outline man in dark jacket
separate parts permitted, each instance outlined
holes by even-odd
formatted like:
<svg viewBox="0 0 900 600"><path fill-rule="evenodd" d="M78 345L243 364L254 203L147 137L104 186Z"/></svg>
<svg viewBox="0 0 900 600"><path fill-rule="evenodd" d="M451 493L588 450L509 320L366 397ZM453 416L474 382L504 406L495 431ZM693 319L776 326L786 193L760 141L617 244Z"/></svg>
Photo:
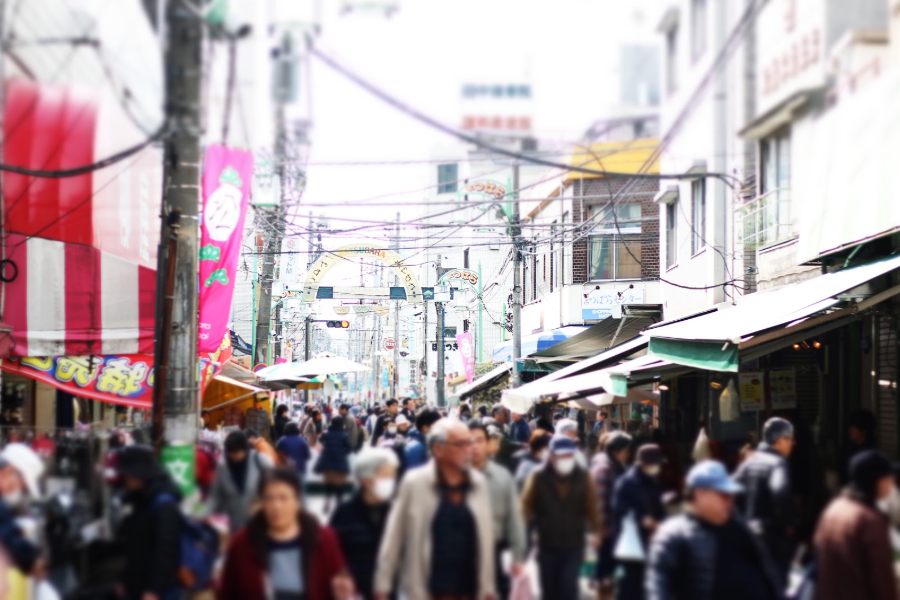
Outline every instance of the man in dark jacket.
<svg viewBox="0 0 900 600"><path fill-rule="evenodd" d="M410 429L407 434L407 441L404 456L402 463L405 469L412 469L426 464L429 459L428 447L426 441L426 437L432 426L441 419L441 415L437 410L429 408L423 408L416 417L415 424L415 428Z"/></svg>
<svg viewBox="0 0 900 600"><path fill-rule="evenodd" d="M653 538L645 584L647 600L777 600L783 597L779 576L765 549L743 521L733 513L734 495L743 489L731 480L722 464L712 460L704 460L695 465L687 475L688 511L664 522Z"/></svg>
<svg viewBox="0 0 900 600"><path fill-rule="evenodd" d="M597 497L601 522L601 543L598 553L596 578L599 585L599 600L607 600L613 598L612 578L616 565L613 553L616 536L616 529L613 510L613 494L617 481L625 472L630 458L632 439L627 433L617 431L609 434L603 452L598 453L592 461L590 473Z"/></svg>
<svg viewBox="0 0 900 600"><path fill-rule="evenodd" d="M743 487L744 492L737 496L737 506L744 519L768 550L782 578L782 583L786 583L795 547L792 513L792 494L790 474L787 460L794 446L794 429L791 423L779 417L772 417L763 426L763 441L758 448L739 468L734 477L735 482Z"/></svg>
<svg viewBox="0 0 900 600"><path fill-rule="evenodd" d="M291 464L296 469L301 480L305 479L308 461L311 457L311 452L308 444L304 438L300 435L300 429L297 423L291 422L285 425L282 438L277 441L276 449L283 464Z"/></svg>
<svg viewBox="0 0 900 600"><path fill-rule="evenodd" d="M593 533L595 540L599 531L598 505L587 471L577 465L575 457L576 447L573 441L565 436L554 436L550 444L549 460L530 474L522 493L523 514L526 524L532 525L537 533L537 559L542 590L548 591L545 597L557 600L577 600L579 596L579 575L584 556L586 534Z"/></svg>
<svg viewBox="0 0 900 600"><path fill-rule="evenodd" d="M389 399L386 403L386 410L377 419L372 436L371 446L377 447L380 440L384 434L389 423L393 421L394 417L399 413L399 402L395 399Z"/></svg>
<svg viewBox="0 0 900 600"><path fill-rule="evenodd" d="M528 444L531 434L531 429L527 421L523 418L521 414L515 412L511 412L511 416L512 422L510 426L510 437L513 442L523 446Z"/></svg>
<svg viewBox="0 0 900 600"><path fill-rule="evenodd" d="M174 600L180 597L178 576L182 519L179 506L181 493L157 462L151 446L134 445L121 449L115 469L126 490L124 501L131 506L132 511L122 522L117 539L123 544L126 564L122 577L122 584L127 599L157 598L161 600Z"/></svg>
<svg viewBox="0 0 900 600"><path fill-rule="evenodd" d="M613 513L617 536L621 536L625 526L626 519L632 519L638 530L645 553L649 546L649 539L665 516L665 510L662 503L662 489L657 479L664 459L660 448L654 444L645 444L638 449L635 464L617 480L613 493ZM645 561L619 561L625 574L618 583L617 600L640 600L644 598L643 589Z"/></svg>
<svg viewBox="0 0 900 600"><path fill-rule="evenodd" d="M287 423L290 422L288 406L281 404L276 409L273 427L273 440L277 442L284 434L284 428Z"/></svg>
<svg viewBox="0 0 900 600"><path fill-rule="evenodd" d="M412 398L404 398L402 402L402 407L399 413L404 415L410 423L414 422L416 417L415 402Z"/></svg>

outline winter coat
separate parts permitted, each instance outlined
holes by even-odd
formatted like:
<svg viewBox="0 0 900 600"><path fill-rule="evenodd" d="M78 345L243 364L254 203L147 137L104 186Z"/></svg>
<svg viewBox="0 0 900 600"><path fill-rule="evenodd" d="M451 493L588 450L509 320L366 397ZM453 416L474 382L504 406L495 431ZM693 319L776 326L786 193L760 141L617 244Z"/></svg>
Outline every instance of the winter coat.
<svg viewBox="0 0 900 600"><path fill-rule="evenodd" d="M329 430L322 434L319 439L322 449L315 466L315 472L320 474L327 472L332 472L348 474L350 470L348 457L352 450L349 438L345 431Z"/></svg>
<svg viewBox="0 0 900 600"><path fill-rule="evenodd" d="M284 435L284 426L291 421L287 416L276 416L274 419L273 432L274 434L273 439L277 441Z"/></svg>
<svg viewBox="0 0 900 600"><path fill-rule="evenodd" d="M399 575L403 594L410 600L427 600L430 596L428 589L433 554L432 531L435 516L441 500L436 465L433 461L422 467L408 472L401 483L397 498L391 509L379 552L375 581L375 591L386 593L395 589L394 581ZM473 470L469 470L469 488L465 501L475 521L478 548L475 563L477 570L478 592L474 598L481 600L493 595L495 588L495 551L489 489L484 476Z"/></svg>
<svg viewBox="0 0 900 600"><path fill-rule="evenodd" d="M817 562L817 600L894 600L898 598L888 520L886 516L851 493L845 492L828 506L820 519L814 538L815 555Z"/></svg>
<svg viewBox="0 0 900 600"><path fill-rule="evenodd" d="M583 551L586 533L599 533L599 522L598 505L588 473L578 466L567 476L558 476L551 462L547 462L532 471L521 494L522 513L526 523L532 524L537 532L539 550L562 551Z"/></svg>
<svg viewBox="0 0 900 600"><path fill-rule="evenodd" d="M603 451L594 457L590 470L592 482L598 499L601 522L601 527L604 537L613 535L616 530L613 508L613 494L617 481L625 472L624 466Z"/></svg>
<svg viewBox="0 0 900 600"><path fill-rule="evenodd" d="M354 580L357 592L366 600L371 600L374 593L374 578L379 548L387 521L390 504L385 504L381 507L370 507L363 499L361 493L357 494L339 506L331 517L330 526L338 536L343 554Z"/></svg>
<svg viewBox="0 0 900 600"><path fill-rule="evenodd" d="M298 434L286 435L281 438L276 445L276 449L279 454L291 462L302 478L306 475L307 464L311 456L311 451L307 442L303 437Z"/></svg>
<svg viewBox="0 0 900 600"><path fill-rule="evenodd" d="M131 513L123 520L117 533L117 539L122 545L126 564L121 578L127 595L138 598L148 592L161 596L166 592L178 587L178 571L180 560L180 544L182 521L179 504L182 494L166 474L150 481L145 489L126 494L124 501L131 506ZM170 500L160 500L163 495L169 496Z"/></svg>
<svg viewBox="0 0 900 600"><path fill-rule="evenodd" d="M356 450L360 447L362 440L362 429L354 416L349 414L343 417L345 430L349 438L352 450Z"/></svg>
<svg viewBox="0 0 900 600"><path fill-rule="evenodd" d="M723 600L712 597L715 580L717 542L716 533L691 514L683 514L666 520L660 527L652 540L645 580L646 600ZM739 521L742 528L746 529L762 571L773 594L780 598L780 577L763 546L755 536L750 535L745 523Z"/></svg>
<svg viewBox="0 0 900 600"><path fill-rule="evenodd" d="M218 600L265 600L270 592L267 569L266 528L262 515L256 515L247 526L236 533L231 540L226 556L219 589L217 595ZM301 563L297 568L302 569L305 588L305 600L333 600L332 582L335 577L345 571L346 567L337 536L330 528L320 524L314 516L302 511L299 516L301 527Z"/></svg>
<svg viewBox="0 0 900 600"><path fill-rule="evenodd" d="M207 514L224 514L228 516L231 532L235 531L245 525L250 515L251 510L257 499L258 489L263 469L272 467L268 460L252 449L247 456L247 472L243 491L239 490L234 481L227 464L227 459L220 461L216 468L216 474L210 491L206 510Z"/></svg>
<svg viewBox="0 0 900 600"><path fill-rule="evenodd" d="M779 453L764 443L738 469L734 476L734 480L743 486L745 491L738 496L736 503L743 517L766 545L776 563L783 564L790 561L794 546L789 530L793 527L791 482L787 460Z"/></svg>
<svg viewBox="0 0 900 600"><path fill-rule="evenodd" d="M515 481L519 490L523 489L532 471L541 465L542 461L533 456L530 452L527 452L520 460L515 473Z"/></svg>
<svg viewBox="0 0 900 600"><path fill-rule="evenodd" d="M510 426L510 436L513 442L521 444L528 444L531 434L531 429L525 419L520 418L518 421L513 421Z"/></svg>
<svg viewBox="0 0 900 600"><path fill-rule="evenodd" d="M616 531L621 532L623 522L629 513L633 513L640 532L645 550L648 546L650 532L641 525L646 516L660 522L667 516L662 501L662 489L656 479L645 474L638 466L634 465L623 475L617 480L613 493L613 514L615 522Z"/></svg>

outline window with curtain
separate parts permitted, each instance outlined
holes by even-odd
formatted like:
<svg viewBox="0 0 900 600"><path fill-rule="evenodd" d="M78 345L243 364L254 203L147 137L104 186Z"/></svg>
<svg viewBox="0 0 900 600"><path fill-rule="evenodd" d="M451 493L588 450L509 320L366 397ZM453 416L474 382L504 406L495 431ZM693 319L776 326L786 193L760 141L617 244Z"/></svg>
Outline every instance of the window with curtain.
<svg viewBox="0 0 900 600"><path fill-rule="evenodd" d="M590 255L589 274L592 280L641 279L641 255L642 249L641 228L641 205L637 203L617 204L614 209L608 206L592 207L592 226L596 228L589 244Z"/></svg>

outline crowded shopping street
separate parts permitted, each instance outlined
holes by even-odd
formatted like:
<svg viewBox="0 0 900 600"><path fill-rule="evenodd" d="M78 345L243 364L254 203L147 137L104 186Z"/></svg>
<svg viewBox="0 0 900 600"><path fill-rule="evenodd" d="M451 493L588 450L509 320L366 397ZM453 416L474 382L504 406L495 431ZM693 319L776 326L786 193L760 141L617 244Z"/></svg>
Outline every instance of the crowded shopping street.
<svg viewBox="0 0 900 600"><path fill-rule="evenodd" d="M0 600L900 600L900 177L900 0L98 0L0 0Z"/></svg>

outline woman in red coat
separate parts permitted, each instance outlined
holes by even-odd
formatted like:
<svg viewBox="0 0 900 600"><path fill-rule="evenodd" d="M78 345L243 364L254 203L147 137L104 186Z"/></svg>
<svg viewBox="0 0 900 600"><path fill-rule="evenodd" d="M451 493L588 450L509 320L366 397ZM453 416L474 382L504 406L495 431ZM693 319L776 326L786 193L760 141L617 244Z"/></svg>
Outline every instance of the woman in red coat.
<svg viewBox="0 0 900 600"><path fill-rule="evenodd" d="M265 473L260 484L261 510L231 539L224 566L218 596L219 600L295 600L348 600L353 595L353 586L335 533L301 508L301 483L295 469L277 468Z"/></svg>

